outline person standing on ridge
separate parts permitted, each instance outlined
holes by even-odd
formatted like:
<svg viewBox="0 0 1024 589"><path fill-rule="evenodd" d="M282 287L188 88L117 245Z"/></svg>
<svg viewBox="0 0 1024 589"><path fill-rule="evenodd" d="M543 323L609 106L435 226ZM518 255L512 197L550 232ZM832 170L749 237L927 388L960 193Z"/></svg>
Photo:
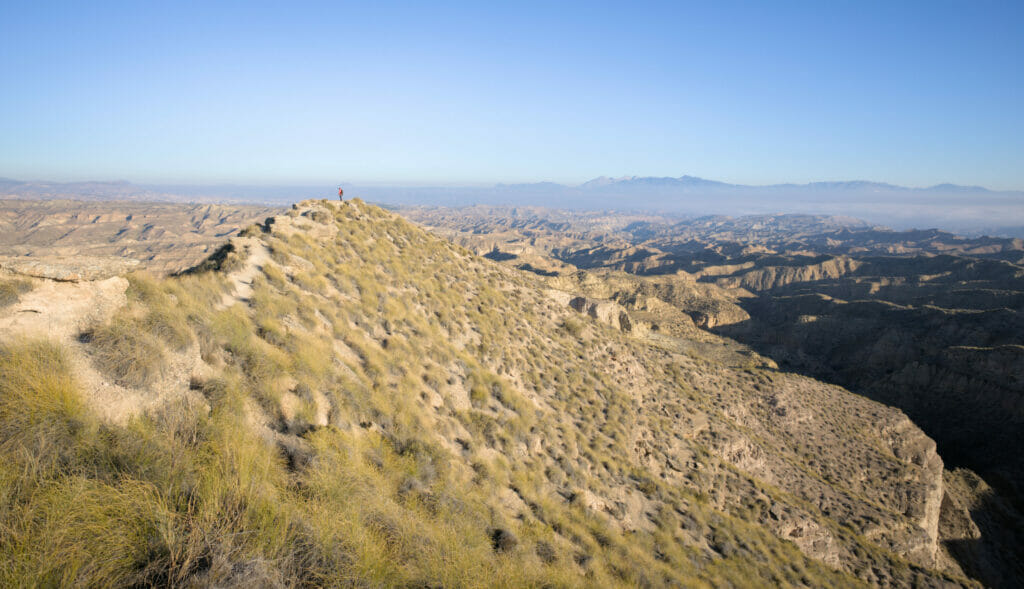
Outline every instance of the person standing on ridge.
<svg viewBox="0 0 1024 589"><path fill-rule="evenodd" d="M339 201L344 201L343 196L343 190L340 186L338 189L338 195Z"/></svg>

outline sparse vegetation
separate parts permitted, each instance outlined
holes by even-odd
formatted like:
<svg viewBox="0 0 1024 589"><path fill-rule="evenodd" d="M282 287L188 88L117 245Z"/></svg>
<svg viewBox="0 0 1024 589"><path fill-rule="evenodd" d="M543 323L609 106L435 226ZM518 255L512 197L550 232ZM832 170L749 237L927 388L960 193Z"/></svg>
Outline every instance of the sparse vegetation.
<svg viewBox="0 0 1024 589"><path fill-rule="evenodd" d="M107 324L98 326L83 333L80 340L88 345L88 349L98 370L118 384L127 387L142 387L151 385L164 376L167 366L165 347L160 340L145 331L144 325L140 321L127 318L119 318Z"/></svg>
<svg viewBox="0 0 1024 589"><path fill-rule="evenodd" d="M583 324L580 320L573 318L567 318L562 321L561 328L564 330L570 335L577 338L581 336L583 329Z"/></svg>
<svg viewBox="0 0 1024 589"><path fill-rule="evenodd" d="M93 414L60 346L33 342L0 346L0 585L203 585L520 587L856 585L859 569L833 570L775 534L760 517L775 503L832 532L845 558L897 585L908 581L911 569L901 558L832 521L815 499L771 486L728 462L725 448L790 457L798 435L769 431L736 410L761 411L746 395L713 398L706 383L713 365L639 342L553 303L523 275L492 265L358 200L292 215L247 238L266 245L271 254L244 300L232 300L224 268L244 268L244 259L169 279L132 276L128 304L111 320L89 330L81 345L102 374L146 392L174 362L198 364L187 392L177 391L117 425ZM856 508L875 502L791 468L784 474L814 481L813 491L838 494ZM728 391L748 391L759 374L718 367ZM859 446L868 464L882 452L866 443ZM324 232L308 237L295 229Z"/></svg>
<svg viewBox="0 0 1024 589"><path fill-rule="evenodd" d="M22 294L26 293L32 289L32 285L28 280L13 278L2 278L0 281L0 309L11 305L17 302Z"/></svg>

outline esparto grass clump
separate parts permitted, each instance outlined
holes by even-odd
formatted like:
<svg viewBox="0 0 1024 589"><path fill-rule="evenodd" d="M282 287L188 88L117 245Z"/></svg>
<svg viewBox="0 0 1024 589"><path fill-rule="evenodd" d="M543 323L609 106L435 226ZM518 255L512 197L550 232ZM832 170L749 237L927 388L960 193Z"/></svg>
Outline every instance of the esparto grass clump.
<svg viewBox="0 0 1024 589"><path fill-rule="evenodd" d="M16 279L0 279L0 309L7 307L17 302L22 294L26 293L32 289L32 284L28 280Z"/></svg>

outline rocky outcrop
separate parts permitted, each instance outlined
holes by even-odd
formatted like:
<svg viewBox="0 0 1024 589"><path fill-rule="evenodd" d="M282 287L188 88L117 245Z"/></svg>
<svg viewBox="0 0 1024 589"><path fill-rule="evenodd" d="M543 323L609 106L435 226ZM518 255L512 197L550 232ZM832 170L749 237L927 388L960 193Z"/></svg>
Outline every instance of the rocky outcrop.
<svg viewBox="0 0 1024 589"><path fill-rule="evenodd" d="M930 566L935 566L939 547L939 527L940 511L945 493L943 479L943 463L936 451L936 444L907 418L903 417L894 424L883 428L881 434L892 449L894 456L906 464L917 466L917 485L909 490L902 506L906 515L918 524L926 533L926 542L911 548L908 552L912 559Z"/></svg>
<svg viewBox="0 0 1024 589"><path fill-rule="evenodd" d="M1024 522L1019 509L976 474L966 469L959 468L944 473L945 491L940 518L941 557L957 566L964 574L980 580L988 587L1017 587L1024 576L1024 561L1011 558L1024 539Z"/></svg>
<svg viewBox="0 0 1024 589"><path fill-rule="evenodd" d="M650 328L648 324L630 317L629 313L620 305L612 301L591 299L582 296L578 296L571 299L567 304L577 312L587 315L601 323L634 335L643 335L649 332Z"/></svg>
<svg viewBox="0 0 1024 589"><path fill-rule="evenodd" d="M743 271L733 275L714 279L715 284L723 288L743 288L753 291L766 291L797 283L808 282L839 278L855 270L861 265L861 261L842 256L823 261L804 265L761 267L755 270Z"/></svg>

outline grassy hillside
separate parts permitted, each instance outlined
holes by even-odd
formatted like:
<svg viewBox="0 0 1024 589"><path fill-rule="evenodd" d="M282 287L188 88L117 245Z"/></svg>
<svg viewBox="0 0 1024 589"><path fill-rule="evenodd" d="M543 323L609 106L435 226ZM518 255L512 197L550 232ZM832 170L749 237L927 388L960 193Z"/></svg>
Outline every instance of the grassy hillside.
<svg viewBox="0 0 1024 589"><path fill-rule="evenodd" d="M358 202L308 202L264 225L251 227L204 265L185 275L158 280L142 274L130 275L125 306L68 342L5 338L0 345L0 573L1 585L430 586L838 586L967 583L944 572L930 520L938 516L943 471L933 446L902 414L811 379L701 357L669 338L642 341L574 312L531 277L472 255L382 210ZM139 403L114 420L99 407L89 383L98 382Z"/></svg>

